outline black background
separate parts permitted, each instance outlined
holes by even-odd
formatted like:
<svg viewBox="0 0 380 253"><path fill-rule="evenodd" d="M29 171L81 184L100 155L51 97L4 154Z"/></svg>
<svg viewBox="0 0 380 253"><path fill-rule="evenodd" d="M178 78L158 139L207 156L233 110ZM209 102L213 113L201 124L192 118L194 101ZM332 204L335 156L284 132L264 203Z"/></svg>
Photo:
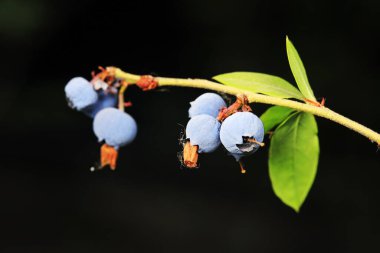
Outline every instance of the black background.
<svg viewBox="0 0 380 253"><path fill-rule="evenodd" d="M119 1L96 1L0 0L0 7L0 88L0 135L1 139L0 210L1 252L104 252L120 250L127 252L313 252L335 251L350 252L375 252L379 250L379 193L379 151L365 138L328 120L318 119L321 151L318 175L308 197L299 215L283 204L272 192L267 169L267 147L249 158L247 175L241 175L236 162L222 149L201 157L201 168L197 171L180 170L176 155L181 128L187 121L188 103L200 94L200 90L174 88L144 93L134 87L128 90L127 98L135 105L128 110L140 125L136 141L121 150L117 170L90 173L89 168L99 157L99 146L93 133L91 119L67 108L62 88L72 76L90 77L90 72L99 66L116 66L133 73L177 77L210 78L214 75L234 71L255 71L278 75L294 83L287 62L285 48L285 35L289 35L303 58L316 97L327 97L327 106L376 130L380 130L379 112L380 1L258 1L246 0L222 1L210 0L137 2ZM254 105L255 112L260 115L268 106Z"/></svg>

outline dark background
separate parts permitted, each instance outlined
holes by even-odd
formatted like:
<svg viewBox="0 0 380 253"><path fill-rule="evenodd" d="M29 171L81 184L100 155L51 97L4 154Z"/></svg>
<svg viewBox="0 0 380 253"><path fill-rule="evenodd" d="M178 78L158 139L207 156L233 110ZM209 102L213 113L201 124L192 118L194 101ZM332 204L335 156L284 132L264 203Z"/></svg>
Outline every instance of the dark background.
<svg viewBox="0 0 380 253"><path fill-rule="evenodd" d="M99 146L93 133L91 119L68 108L65 101L63 89L67 81L74 76L90 77L90 72L99 66L117 66L132 73L179 77L210 78L214 75L234 71L255 71L278 75L294 83L287 62L285 48L285 35L289 35L303 58L316 97L327 97L327 106L376 130L380 130L380 119L378 111L380 73L380 1L257 1L247 0L221 1L211 0L136 2L120 1L98 1L0 0L0 88L0 135L1 139L0 210L1 252L106 252L120 250L127 252L314 252L336 251L341 252L375 252L380 250L379 157L376 146L360 135L327 120L318 119L321 151L319 169L315 182L299 215L283 204L272 192L267 169L267 147L249 158L246 175L241 175L235 161L221 148L216 152L201 157L201 168L197 171L181 170L176 155L181 128L187 121L188 103L203 91L175 88L165 91L142 92L134 87L128 91L127 100L132 100L134 106L128 110L140 125L136 141L121 150L117 170L90 173L89 168L99 157ZM255 112L260 115L268 106L254 105Z"/></svg>

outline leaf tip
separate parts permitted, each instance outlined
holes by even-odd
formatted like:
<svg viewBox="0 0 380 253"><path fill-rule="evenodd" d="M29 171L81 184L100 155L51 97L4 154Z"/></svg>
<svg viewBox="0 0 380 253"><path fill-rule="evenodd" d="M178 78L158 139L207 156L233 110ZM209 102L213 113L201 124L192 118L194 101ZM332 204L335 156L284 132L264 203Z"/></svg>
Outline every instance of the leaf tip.
<svg viewBox="0 0 380 253"><path fill-rule="evenodd" d="M298 214L300 211L300 207L302 206L289 206Z"/></svg>
<svg viewBox="0 0 380 253"><path fill-rule="evenodd" d="M286 46L287 50L288 48L293 46L294 48L292 41L290 40L288 35L286 35Z"/></svg>

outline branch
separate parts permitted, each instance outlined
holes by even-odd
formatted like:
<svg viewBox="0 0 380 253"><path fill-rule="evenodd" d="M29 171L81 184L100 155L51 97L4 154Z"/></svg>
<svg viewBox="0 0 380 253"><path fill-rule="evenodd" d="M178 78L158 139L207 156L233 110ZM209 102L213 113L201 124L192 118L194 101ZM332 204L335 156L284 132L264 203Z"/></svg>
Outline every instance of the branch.
<svg viewBox="0 0 380 253"><path fill-rule="evenodd" d="M296 110L305 112L331 120L361 134L373 142L376 142L379 147L380 145L380 134L366 127L331 110L325 107L320 107L287 99L285 99L259 94L224 85L203 79L187 79L177 78L155 77L155 80L158 82L158 86L170 86L194 88L200 88L233 95L243 94L247 96L250 103L261 103L275 105L292 108ZM107 70L108 71L117 78L122 79L131 84L135 84L139 80L141 76L127 73L118 68L112 67L108 67Z"/></svg>

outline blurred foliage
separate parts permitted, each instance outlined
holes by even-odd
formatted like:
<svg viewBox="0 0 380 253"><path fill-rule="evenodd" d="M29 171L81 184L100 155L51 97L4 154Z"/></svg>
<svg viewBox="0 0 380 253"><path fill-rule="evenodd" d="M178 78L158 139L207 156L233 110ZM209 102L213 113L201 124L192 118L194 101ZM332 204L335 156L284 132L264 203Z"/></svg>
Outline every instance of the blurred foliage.
<svg viewBox="0 0 380 253"><path fill-rule="evenodd" d="M41 0L2 0L0 3L0 34L3 36L7 36L8 39L27 39L32 33L37 31L42 28L45 24L49 22L47 14L48 14L45 1Z"/></svg>

